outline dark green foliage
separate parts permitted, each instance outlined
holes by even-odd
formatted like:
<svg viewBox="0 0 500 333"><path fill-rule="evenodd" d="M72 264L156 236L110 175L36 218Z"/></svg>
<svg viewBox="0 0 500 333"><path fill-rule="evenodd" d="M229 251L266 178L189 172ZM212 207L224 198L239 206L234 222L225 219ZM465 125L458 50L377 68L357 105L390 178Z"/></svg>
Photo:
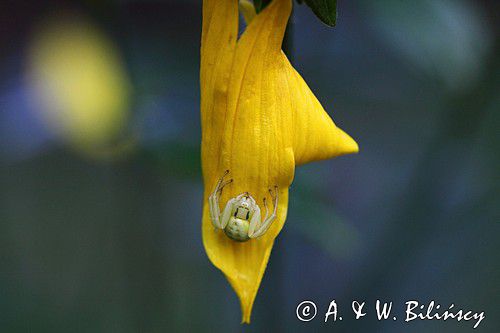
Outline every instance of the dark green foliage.
<svg viewBox="0 0 500 333"><path fill-rule="evenodd" d="M256 9L257 14L258 13L264 9L271 1L272 0L254 0L254 5Z"/></svg>
<svg viewBox="0 0 500 333"><path fill-rule="evenodd" d="M324 23L329 26L336 26L337 10L336 11L337 4L337 0L297 0L297 2L301 4L304 2L308 5L319 19ZM266 7L272 0L254 0L254 4L257 12L258 13Z"/></svg>
<svg viewBox="0 0 500 333"><path fill-rule="evenodd" d="M324 23L329 26L335 26L336 24L337 12L336 7L337 9L337 0L296 0L300 3L305 2L312 10L319 19Z"/></svg>

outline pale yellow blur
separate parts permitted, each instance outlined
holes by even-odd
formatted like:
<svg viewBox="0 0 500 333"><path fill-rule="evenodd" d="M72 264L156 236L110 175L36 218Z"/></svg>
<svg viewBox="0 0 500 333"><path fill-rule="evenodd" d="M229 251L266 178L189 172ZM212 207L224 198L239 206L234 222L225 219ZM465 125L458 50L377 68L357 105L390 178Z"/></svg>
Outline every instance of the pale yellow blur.
<svg viewBox="0 0 500 333"><path fill-rule="evenodd" d="M106 155L128 151L131 145L131 139L122 139L129 117L131 85L118 50L108 37L95 26L81 17L67 16L47 19L36 31L28 53L28 75L29 81L40 103L41 118L48 128L80 152L99 158ZM118 151L114 152L115 145Z"/></svg>

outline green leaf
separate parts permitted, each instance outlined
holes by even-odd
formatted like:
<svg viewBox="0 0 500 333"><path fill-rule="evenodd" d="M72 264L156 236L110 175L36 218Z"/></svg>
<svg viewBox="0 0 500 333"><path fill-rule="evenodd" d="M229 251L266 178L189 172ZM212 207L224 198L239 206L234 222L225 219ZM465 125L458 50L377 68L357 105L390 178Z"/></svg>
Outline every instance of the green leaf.
<svg viewBox="0 0 500 333"><path fill-rule="evenodd" d="M337 0L296 0L300 3L305 2L312 10L319 19L324 23L329 26L336 26L337 11L336 7L337 3Z"/></svg>
<svg viewBox="0 0 500 333"><path fill-rule="evenodd" d="M336 26L337 10L337 0L297 0L297 2L301 4L304 2L308 5L319 19L324 23L329 26ZM263 10L272 0L254 0L254 5L257 13Z"/></svg>

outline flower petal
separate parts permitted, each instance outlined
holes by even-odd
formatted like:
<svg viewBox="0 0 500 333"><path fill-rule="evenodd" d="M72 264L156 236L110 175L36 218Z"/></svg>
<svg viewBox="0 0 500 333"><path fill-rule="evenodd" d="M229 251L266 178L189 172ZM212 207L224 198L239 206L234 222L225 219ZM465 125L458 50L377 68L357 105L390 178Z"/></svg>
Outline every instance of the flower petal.
<svg viewBox="0 0 500 333"><path fill-rule="evenodd" d="M288 188L293 180L295 164L326 158L357 151L357 144L346 134L336 127L301 77L293 68L281 50L281 46L286 26L291 10L291 0L275 0L253 19L237 43L235 41L237 30L237 1L224 1L204 0L201 66L202 165L205 188L202 230L204 246L210 259L215 266L222 270L240 298L244 322L249 322L252 306L269 258L274 240L282 228L286 217L288 202ZM230 176L234 181L224 188L220 201L221 209L229 199L243 192L249 192L263 210L263 198L270 200L268 189L278 185L279 197L277 218L266 233L259 238L240 243L231 240L223 232L214 230L210 219L208 197L214 190L217 181L226 170L230 170Z"/></svg>
<svg viewBox="0 0 500 333"><path fill-rule="evenodd" d="M257 15L255 7L252 1L248 0L239 0L239 9L240 11L243 15L244 19L247 24L248 25L255 17Z"/></svg>

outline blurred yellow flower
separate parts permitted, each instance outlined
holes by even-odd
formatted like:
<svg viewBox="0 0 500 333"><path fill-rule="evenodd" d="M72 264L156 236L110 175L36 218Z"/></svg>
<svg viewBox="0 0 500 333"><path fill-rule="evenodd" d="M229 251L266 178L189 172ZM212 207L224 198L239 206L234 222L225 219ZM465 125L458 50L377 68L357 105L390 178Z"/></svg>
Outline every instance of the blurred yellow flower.
<svg viewBox="0 0 500 333"><path fill-rule="evenodd" d="M118 50L107 36L85 19L71 15L61 15L44 21L34 35L28 54L28 76L31 85L40 103L40 116L49 129L82 153L96 157L110 153L115 154L128 148L129 143L117 145L129 118L131 84Z"/></svg>
<svg viewBox="0 0 500 333"><path fill-rule="evenodd" d="M211 262L224 273L239 297L242 310L242 321L249 323L253 303L268 261L274 240L284 225L288 204L288 189L293 180L295 166L309 162L357 152L359 147L354 140L335 125L302 78L291 65L281 49L282 41L291 10L291 0L275 0L253 19L238 40L238 0L203 0L203 14L200 79L201 90L202 156L202 168L205 188L202 227L204 245ZM242 192L249 192L260 205L265 197L269 198L268 189L277 186L279 195L276 220L261 237L244 242L236 242L214 228L211 221L208 199L225 170L230 170L233 182L225 187L220 199L221 205Z"/></svg>

